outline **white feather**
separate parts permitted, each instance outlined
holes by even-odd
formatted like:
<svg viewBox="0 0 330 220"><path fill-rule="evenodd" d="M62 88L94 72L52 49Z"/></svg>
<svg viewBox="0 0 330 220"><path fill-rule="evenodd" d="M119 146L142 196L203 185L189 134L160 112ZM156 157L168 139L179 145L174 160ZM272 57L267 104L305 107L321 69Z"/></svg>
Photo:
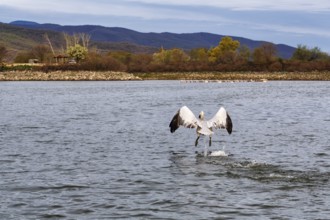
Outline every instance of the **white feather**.
<svg viewBox="0 0 330 220"><path fill-rule="evenodd" d="M186 106L183 106L179 111L179 124L185 127L190 128L197 128L199 125L200 127L202 126L199 119L195 117L195 116L191 110Z"/></svg>
<svg viewBox="0 0 330 220"><path fill-rule="evenodd" d="M208 136L213 134L214 132L211 130L210 129L207 125L207 122L205 121L201 121L201 125L199 130L198 128L198 133L200 133L200 134Z"/></svg>
<svg viewBox="0 0 330 220"><path fill-rule="evenodd" d="M226 111L222 106L215 115L211 119L207 121L207 126L210 128L226 128L227 124L227 113Z"/></svg>

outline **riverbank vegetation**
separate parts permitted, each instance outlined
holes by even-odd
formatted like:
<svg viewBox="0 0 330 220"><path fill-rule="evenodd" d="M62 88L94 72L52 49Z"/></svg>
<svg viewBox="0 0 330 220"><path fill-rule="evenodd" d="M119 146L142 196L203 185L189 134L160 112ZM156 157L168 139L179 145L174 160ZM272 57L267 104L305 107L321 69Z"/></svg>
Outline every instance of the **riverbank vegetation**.
<svg viewBox="0 0 330 220"><path fill-rule="evenodd" d="M0 71L4 72L17 71L24 71L50 73L61 71L66 73L82 71L89 72L101 72L112 71L133 73L143 79L216 79L218 80L229 79L237 80L242 79L259 79L278 80L282 79L291 80L297 80L301 79L310 80L329 80L330 64L330 58L328 54L321 51L318 47L310 48L299 44L291 59L284 59L277 56L277 51L273 44L269 43L265 43L258 47L252 50L229 37L225 37L221 39L218 45L212 48L198 48L188 51L177 48L169 49L160 48L158 52L152 54L142 53L132 53L121 51L98 51L97 48L89 48L88 44L90 37L82 34L70 36L65 34L66 44L59 54L53 47L48 37L48 45L39 45L28 51L18 54L15 59L15 63L26 63L32 60L37 62L37 65L1 64ZM0 45L0 63L6 58L6 49L4 45Z"/></svg>

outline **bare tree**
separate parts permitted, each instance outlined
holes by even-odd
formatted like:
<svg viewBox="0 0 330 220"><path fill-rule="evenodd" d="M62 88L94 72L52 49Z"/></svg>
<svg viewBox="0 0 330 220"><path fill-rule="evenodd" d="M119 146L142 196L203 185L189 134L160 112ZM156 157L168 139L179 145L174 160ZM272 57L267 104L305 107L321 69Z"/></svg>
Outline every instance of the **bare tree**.
<svg viewBox="0 0 330 220"><path fill-rule="evenodd" d="M55 56L55 53L51 42L48 36L48 34L45 34L44 36L49 45L54 56Z"/></svg>
<svg viewBox="0 0 330 220"><path fill-rule="evenodd" d="M35 46L32 50L33 55L42 63L46 61L46 59L48 56L50 52L50 50L47 46L43 45L39 45Z"/></svg>
<svg viewBox="0 0 330 220"><path fill-rule="evenodd" d="M63 33L64 38L66 43L66 49L67 49L75 43L71 42L73 41L72 38L72 36L66 33Z"/></svg>
<svg viewBox="0 0 330 220"><path fill-rule="evenodd" d="M64 38L66 42L66 49L67 49L71 47L81 43L84 48L88 49L89 45L89 43L91 36L85 33L76 33L72 35L66 34L68 33L62 33L64 34Z"/></svg>
<svg viewBox="0 0 330 220"><path fill-rule="evenodd" d="M91 37L92 36L85 33L80 33L80 38L82 42L83 47L88 48L89 46L89 42Z"/></svg>

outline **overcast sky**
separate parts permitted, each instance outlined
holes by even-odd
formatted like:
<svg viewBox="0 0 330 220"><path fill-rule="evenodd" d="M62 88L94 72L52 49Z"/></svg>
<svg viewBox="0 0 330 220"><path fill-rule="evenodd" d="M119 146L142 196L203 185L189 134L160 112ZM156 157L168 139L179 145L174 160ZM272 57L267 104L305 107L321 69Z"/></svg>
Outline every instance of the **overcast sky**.
<svg viewBox="0 0 330 220"><path fill-rule="evenodd" d="M206 32L224 35L245 37L256 40L262 40L286 44L293 46L300 44L310 47L319 47L323 51L330 53L330 0L201 0L85 0L58 0L54 1L38 0L0 0L0 22L8 23L17 20L26 20L41 23L54 23L64 25L76 25L91 24L112 27L123 27L142 32L164 32L183 33Z"/></svg>

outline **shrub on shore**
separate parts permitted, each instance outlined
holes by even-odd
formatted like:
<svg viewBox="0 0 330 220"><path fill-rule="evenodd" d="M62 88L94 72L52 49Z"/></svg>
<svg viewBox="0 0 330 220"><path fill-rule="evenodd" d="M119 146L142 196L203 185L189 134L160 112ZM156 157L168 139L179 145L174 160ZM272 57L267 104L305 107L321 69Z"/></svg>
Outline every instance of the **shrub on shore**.
<svg viewBox="0 0 330 220"><path fill-rule="evenodd" d="M58 60L46 62L41 65L25 65L19 66L15 65L8 67L2 67L0 70L29 70L46 72L59 71L124 71L134 73L156 73L171 72L175 73L194 72L288 72L295 72L330 71L330 56L316 48L310 49L300 45L291 59L283 59L278 57L274 44L266 43L261 45L252 51L248 48L240 45L238 41L234 41L229 37L223 37L217 46L208 49L204 48L197 48L190 51L185 51L178 48L166 49L162 48L157 52L153 54L134 54L122 51L115 51L107 52L94 49L86 51L86 57L84 54L84 59L81 58L75 63L68 64L68 55L63 56L64 60ZM36 47L33 53L27 53L30 57L34 54L38 54L38 60L42 61L40 57L46 58L44 47ZM26 55L21 57L27 59Z"/></svg>

